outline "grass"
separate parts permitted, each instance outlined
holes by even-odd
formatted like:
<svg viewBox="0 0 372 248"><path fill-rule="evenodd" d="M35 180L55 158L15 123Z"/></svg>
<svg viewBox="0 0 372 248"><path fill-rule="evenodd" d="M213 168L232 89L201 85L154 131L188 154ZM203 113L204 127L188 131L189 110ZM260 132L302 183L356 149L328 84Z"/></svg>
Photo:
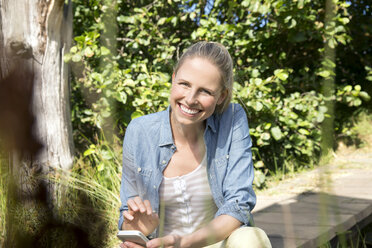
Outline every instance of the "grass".
<svg viewBox="0 0 372 248"><path fill-rule="evenodd" d="M6 234L6 223L7 203L7 179L8 173L6 169L6 161L4 160L0 157L0 247L4 247L4 245Z"/></svg>
<svg viewBox="0 0 372 248"><path fill-rule="evenodd" d="M50 181L54 183L55 196L52 209L35 198L30 200L24 199L16 200L7 210L8 190L8 177L6 161L0 159L0 247L5 247L4 243L6 236L6 218L8 213L12 215L13 230L21 230L26 234L21 237L14 236L15 231L11 233L12 238L24 240L16 243L15 247L21 247L22 242L29 244L38 244L34 247L87 247L79 244L89 244L89 247L114 247L118 245L119 241L116 236L120 202L119 192L120 188L121 172L121 147L107 144L104 140L100 140L99 145L91 145L85 154L76 158L72 171L65 171L57 170L52 173L34 178L38 182Z"/></svg>
<svg viewBox="0 0 372 248"><path fill-rule="evenodd" d="M364 112L357 117L357 119L355 125L352 129L354 133L356 133L360 141L359 143L358 141L358 148L365 148L363 147L369 148L372 144L372 127L371 129L372 121L372 114L368 114Z"/></svg>
<svg viewBox="0 0 372 248"><path fill-rule="evenodd" d="M104 141L97 145L91 145L89 149L85 152L85 156L83 155L76 160L72 171L68 173L60 171L59 173L54 174L49 177L60 186L59 191L62 196L59 201L58 208L59 215L64 217L65 221L78 225L84 224L86 229L88 230L90 243L97 244L92 247L114 247L119 242L116 236L120 202L119 192L120 188L121 159L119 159L121 152L121 147L117 146L114 148Z"/></svg>

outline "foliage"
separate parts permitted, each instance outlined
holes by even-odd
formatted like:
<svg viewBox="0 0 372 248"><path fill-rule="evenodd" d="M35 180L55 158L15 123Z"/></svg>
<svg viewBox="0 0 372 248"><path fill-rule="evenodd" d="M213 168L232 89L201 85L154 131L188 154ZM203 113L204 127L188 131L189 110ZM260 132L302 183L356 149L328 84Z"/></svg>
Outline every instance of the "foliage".
<svg viewBox="0 0 372 248"><path fill-rule="evenodd" d="M6 165L7 167L6 162L3 158L2 154L0 154L0 247L4 247L6 235L6 218L7 208L8 182L7 180L8 176L8 171L5 169Z"/></svg>
<svg viewBox="0 0 372 248"><path fill-rule="evenodd" d="M120 188L120 182L121 162L118 156L121 152L119 148L108 144L102 137L95 145L93 143L76 161L73 170L67 173L64 171L48 175L48 178L55 182L59 186L58 188L60 197L57 206L58 215L66 222L78 226L82 226L89 241L92 247L113 247L118 245L118 240L115 235L117 229L118 211L120 204L119 192Z"/></svg>
<svg viewBox="0 0 372 248"><path fill-rule="evenodd" d="M319 158L321 135L320 124L329 116L325 101L336 102L335 128L338 135L350 129L349 118L355 110L367 105L370 98L371 60L364 59L361 55L371 58L370 37L353 31L356 26L362 32L369 32L371 26L360 25L357 21L370 22L371 11L364 2L334 1L333 14L328 16L325 1L245 0L240 1L220 0L202 2L189 0L147 1L128 2L123 0L111 1L88 1L74 0L74 16L75 44L64 60L71 62L74 71L73 94L73 119L77 143L81 141L81 134L91 138L100 130L121 138L129 121L141 115L163 110L167 107L173 64L186 47L198 40L209 40L221 42L227 47L236 63L235 68L236 77L234 99L245 107L249 119L251 134L254 144L254 155L257 187L263 185L266 174L285 169L289 163L295 167L312 165ZM336 91L331 98L323 96L321 92L325 80L335 80ZM336 59L332 60L325 56L326 49L336 49ZM347 56L359 59L357 63L350 62Z"/></svg>

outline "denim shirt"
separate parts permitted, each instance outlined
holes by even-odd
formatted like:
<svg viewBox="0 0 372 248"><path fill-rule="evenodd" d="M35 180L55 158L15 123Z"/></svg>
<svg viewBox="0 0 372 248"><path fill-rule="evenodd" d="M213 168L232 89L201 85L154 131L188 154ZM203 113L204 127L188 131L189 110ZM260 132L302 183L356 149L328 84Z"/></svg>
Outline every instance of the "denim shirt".
<svg viewBox="0 0 372 248"><path fill-rule="evenodd" d="M252 144L250 136L246 114L240 105L231 103L222 114L214 114L206 120L206 126L204 134L207 156L207 169L208 179L213 198L218 210L214 217L225 214L236 218L245 226L250 225L253 220L251 214L256 202L256 197L252 187L254 175L251 148ZM131 121L126 130L123 147L123 163L120 196L121 201L120 216L118 225L120 230L124 220L123 211L128 210L127 200L137 196L149 200L154 211L159 212L159 188L163 178L163 172L177 148L174 143L170 123L170 106L167 110L137 118ZM152 236L158 236L155 231Z"/></svg>

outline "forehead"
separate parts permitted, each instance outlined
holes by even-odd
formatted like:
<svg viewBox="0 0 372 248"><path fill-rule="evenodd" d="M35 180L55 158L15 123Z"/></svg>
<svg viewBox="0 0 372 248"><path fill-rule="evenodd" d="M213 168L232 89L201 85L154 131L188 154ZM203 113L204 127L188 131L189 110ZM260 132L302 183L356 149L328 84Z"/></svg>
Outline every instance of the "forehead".
<svg viewBox="0 0 372 248"><path fill-rule="evenodd" d="M182 64L177 71L176 76L176 80L181 79L186 80L192 82L207 82L209 83L216 82L218 87L221 80L220 72L217 66L212 63L207 59L198 57L194 57L192 58L187 58Z"/></svg>

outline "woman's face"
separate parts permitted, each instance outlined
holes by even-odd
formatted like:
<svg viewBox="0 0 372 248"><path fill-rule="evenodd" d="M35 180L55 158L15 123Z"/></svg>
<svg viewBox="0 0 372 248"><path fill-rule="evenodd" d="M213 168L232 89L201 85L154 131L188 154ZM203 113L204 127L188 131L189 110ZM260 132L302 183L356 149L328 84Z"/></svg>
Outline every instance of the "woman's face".
<svg viewBox="0 0 372 248"><path fill-rule="evenodd" d="M218 68L206 59L196 57L194 58L186 59L180 68L178 69L177 74L173 74L172 81L172 85L170 97L170 102L172 110L172 116L173 120L180 124L187 125L200 124L214 113L217 104L221 104L227 94L227 90L222 90L221 79L220 73Z"/></svg>

